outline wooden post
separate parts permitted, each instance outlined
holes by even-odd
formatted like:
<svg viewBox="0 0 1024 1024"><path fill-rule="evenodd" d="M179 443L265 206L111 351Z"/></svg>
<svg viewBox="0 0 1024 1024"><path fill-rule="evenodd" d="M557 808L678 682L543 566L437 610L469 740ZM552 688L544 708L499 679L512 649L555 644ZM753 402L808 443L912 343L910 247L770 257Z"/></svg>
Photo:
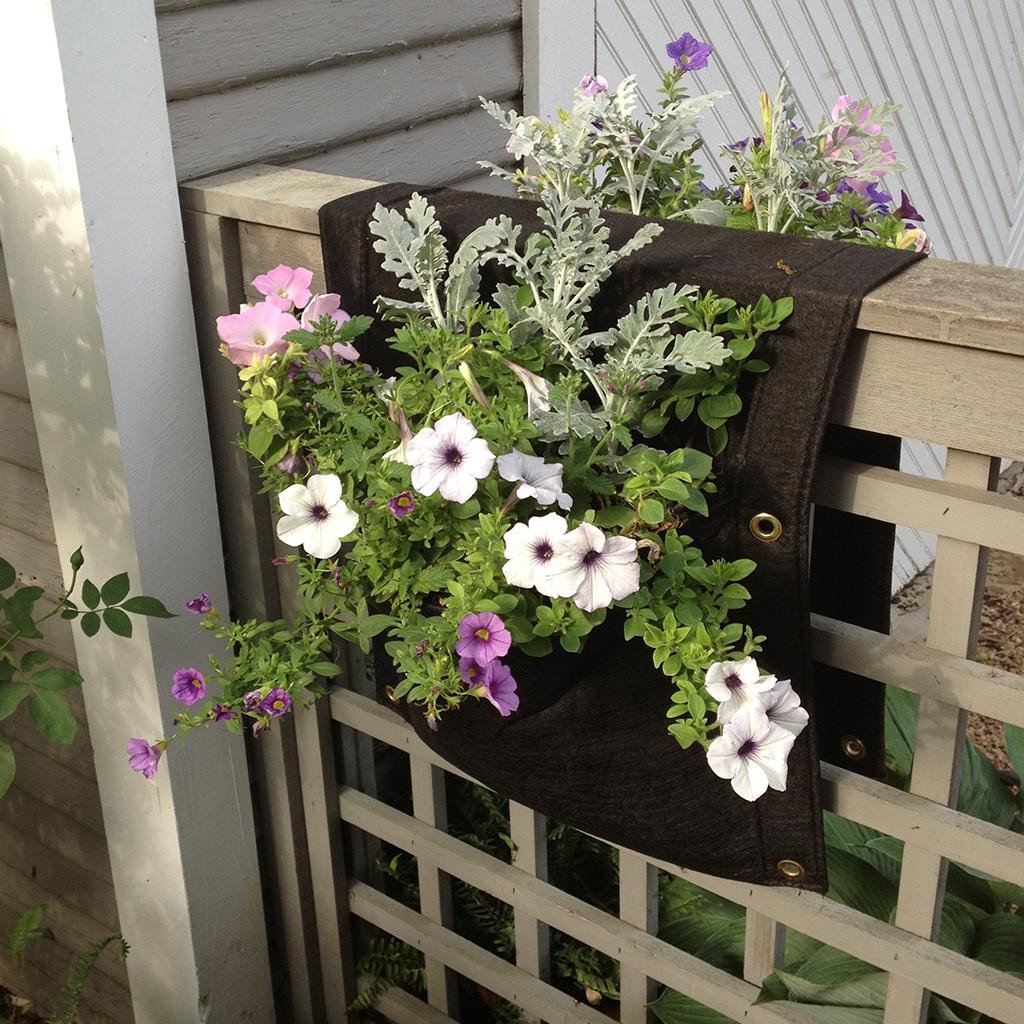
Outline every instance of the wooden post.
<svg viewBox="0 0 1024 1024"><path fill-rule="evenodd" d="M89 6L69 0L31 0L8 13L0 39L0 124L2 236L58 548L64 560L83 544L89 577L100 580L126 569L136 589L160 596L172 607L206 589L223 605L225 589L214 488L153 6L120 0ZM133 948L127 963L135 1019L143 1021L270 1022L273 1018L269 961L243 743L224 734L190 737L187 747L171 747L153 783L129 772L124 746L131 736L153 740L168 733L176 706L169 692L170 675L182 664L202 665L213 648L189 616L136 623L132 641L106 635L76 644L122 932Z"/></svg>
<svg viewBox="0 0 1024 1024"><path fill-rule="evenodd" d="M582 76L595 72L596 54L596 0L523 0L523 107L525 113L551 117L558 107L571 106L573 91Z"/></svg>

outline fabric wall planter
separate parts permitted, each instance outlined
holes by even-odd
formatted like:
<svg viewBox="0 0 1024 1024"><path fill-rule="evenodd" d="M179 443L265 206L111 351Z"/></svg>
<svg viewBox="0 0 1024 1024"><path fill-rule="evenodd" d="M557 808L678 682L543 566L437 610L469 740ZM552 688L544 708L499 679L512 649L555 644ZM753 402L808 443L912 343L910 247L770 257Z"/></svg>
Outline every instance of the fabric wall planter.
<svg viewBox="0 0 1024 1024"><path fill-rule="evenodd" d="M878 775L884 762L882 685L810 662L809 623L811 610L887 633L894 528L832 510L816 509L811 543L809 488L821 450L866 462L895 466L899 439L825 428L832 394L863 295L919 257L916 253L665 221L664 231L650 246L618 263L589 317L592 327L610 323L643 293L672 282L691 283L744 303L791 294L796 302L793 315L759 353L773 368L750 383L743 418L717 466L719 489L706 520L696 516L686 526L708 557L749 558L758 562L744 619L767 638L763 659L780 678L790 678L812 718L789 758L789 787L748 804L708 772L701 748L682 750L665 729L666 684L639 640L625 642L614 620L597 629L580 655L509 656L519 682L520 710L499 719L481 702L450 715L434 733L414 708L406 713L426 742L444 757L495 790L567 824L656 858L717 875L758 883L827 889L818 780L818 757L857 771ZM367 227L376 204L400 208L416 190L430 199L452 248L489 217L506 214L532 231L540 227L532 203L394 183L331 202L320 213L327 283L353 314L373 314L376 295L400 296L393 278L382 270ZM635 233L639 218L608 213L613 246ZM380 699L391 669L378 657ZM363 346L371 362L382 346ZM379 343L388 327L379 324L373 328Z"/></svg>

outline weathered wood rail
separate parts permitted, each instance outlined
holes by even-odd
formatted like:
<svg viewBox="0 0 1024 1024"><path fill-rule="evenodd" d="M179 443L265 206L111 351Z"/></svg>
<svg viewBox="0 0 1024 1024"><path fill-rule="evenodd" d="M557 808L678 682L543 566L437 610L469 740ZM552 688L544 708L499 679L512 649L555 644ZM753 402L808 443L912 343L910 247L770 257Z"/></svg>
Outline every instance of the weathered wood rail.
<svg viewBox="0 0 1024 1024"><path fill-rule="evenodd" d="M736 884L621 851L621 918L596 910L547 883L544 821L530 809L513 805L511 825L518 854L509 866L454 839L445 832L443 772L460 773L424 746L397 715L348 689L335 689L328 703L260 745L258 765L267 829L267 856L276 876L282 944L288 961L295 1018L341 1022L354 992L347 917L354 914L426 952L429 1006L398 992L382 998L378 1008L395 1022L457 1020L455 973L474 979L541 1020L582 1022L608 1019L547 985L547 935L552 926L621 961L623 1022L645 1022L652 981L663 983L740 1022L804 1021L792 1006L754 1003L761 980L777 963L785 926L857 956L891 973L884 1024L919 1024L932 991L1007 1022L1024 1021L1024 982L936 943L948 862L952 860L1024 886L1024 837L954 810L967 711L1024 726L1024 678L972 662L987 547L1024 555L1024 500L993 493L1000 458L1024 459L1024 418L1017 412L1024 389L1024 272L929 259L874 291L865 301L831 415L834 422L948 446L945 480L937 481L834 459L826 460L817 477L813 500L827 506L939 534L927 642L911 644L820 616L812 622L815 658L921 695L913 779L906 794L832 764L821 765L827 807L906 843L895 921L887 924L814 893ZM183 198L206 380L236 614L275 613L282 595L269 567L269 519L243 458L230 444L238 428L234 371L218 354L213 318L242 302L246 281L272 263L303 264L323 279L316 212L327 200L369 187L372 182L270 167L252 167L186 185ZM657 871L679 875L748 908L744 976L740 979L657 940ZM345 871L341 823L358 833L386 841L417 856L423 899L417 914ZM449 877L455 875L513 906L518 940L515 965L481 951L450 930ZM412 816L380 803L355 748L368 737L409 753L414 797ZM331 744L331 722L345 727L346 748ZM335 762L345 762L345 785L339 785Z"/></svg>

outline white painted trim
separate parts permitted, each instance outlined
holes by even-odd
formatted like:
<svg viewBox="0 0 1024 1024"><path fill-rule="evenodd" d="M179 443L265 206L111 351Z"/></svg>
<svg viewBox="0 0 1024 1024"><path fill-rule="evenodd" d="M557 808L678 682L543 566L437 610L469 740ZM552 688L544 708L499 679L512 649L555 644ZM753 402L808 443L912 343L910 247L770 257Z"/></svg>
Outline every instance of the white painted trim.
<svg viewBox="0 0 1024 1024"><path fill-rule="evenodd" d="M556 107L570 105L574 87L582 76L595 71L596 23L596 0L523 0L522 9L523 31L523 112L548 117L554 115Z"/></svg>
<svg viewBox="0 0 1024 1024"><path fill-rule="evenodd" d="M202 588L224 603L225 588L215 495L153 5L126 0L84 5L77 0L27 0L6 16L0 44L0 226L58 544L63 559L83 543L88 574L99 580L127 568L135 586L176 605ZM187 749L173 748L153 783L129 772L124 747L129 736L163 736L174 710L168 684L175 666L203 663L212 648L189 615L173 620L139 624L131 642L105 634L92 641L76 641L122 931L133 948L127 964L136 1021L270 1022L273 1011L247 769L242 742L224 734L190 737Z"/></svg>

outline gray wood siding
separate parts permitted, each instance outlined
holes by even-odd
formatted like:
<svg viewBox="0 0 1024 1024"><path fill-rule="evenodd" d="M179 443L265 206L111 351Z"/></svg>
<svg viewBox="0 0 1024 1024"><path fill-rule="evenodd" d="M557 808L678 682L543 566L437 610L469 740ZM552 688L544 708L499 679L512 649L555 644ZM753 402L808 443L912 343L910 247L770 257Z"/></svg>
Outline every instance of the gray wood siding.
<svg viewBox="0 0 1024 1024"><path fill-rule="evenodd" d="M827 0L713 0L597 0L596 69L612 81L635 71L647 106L655 104L661 72L668 66L664 43L686 31L712 43L716 53L707 70L692 74L691 93L725 89L730 95L718 101L703 126L708 145L700 160L711 178L721 180L728 164L719 155L720 144L757 133L757 94L763 89L774 91L780 69L787 64L805 123L815 123L841 93L880 99L888 97L902 104L893 141L907 169L887 181L891 189L905 187L924 216L938 256L962 261L1024 266L1024 155L1020 142L1024 128L1023 7L1015 0L869 0L832 3ZM897 536L894 588L903 585L933 560L936 537L900 526ZM902 470L941 479L945 452L910 439L903 444Z"/></svg>
<svg viewBox="0 0 1024 1024"><path fill-rule="evenodd" d="M254 162L268 162L387 179L404 178L427 184L458 181L477 175L476 160L506 157L495 134L477 110L480 94L518 105L521 95L520 6L518 0L405 0L384 4L370 0L239 0L209 3L191 0L158 0L159 33L178 178L185 180Z"/></svg>
<svg viewBox="0 0 1024 1024"><path fill-rule="evenodd" d="M0 936L6 937L25 908L42 903L47 904L46 924L53 936L33 942L22 959L6 954L6 941L0 942L0 983L49 1011L65 984L70 963L119 926L88 727L80 691L66 692L79 726L74 742L67 747L51 743L33 728L24 707L3 723L4 734L11 740L17 764L15 783L0 803ZM51 602L62 586L61 571L3 257L0 250L0 494L0 554L44 588ZM126 969L107 953L101 958L86 987L80 1014L81 1024L130 1024L132 1019ZM43 625L44 638L32 645L47 651L60 663L74 668L75 658L70 625L57 617Z"/></svg>

